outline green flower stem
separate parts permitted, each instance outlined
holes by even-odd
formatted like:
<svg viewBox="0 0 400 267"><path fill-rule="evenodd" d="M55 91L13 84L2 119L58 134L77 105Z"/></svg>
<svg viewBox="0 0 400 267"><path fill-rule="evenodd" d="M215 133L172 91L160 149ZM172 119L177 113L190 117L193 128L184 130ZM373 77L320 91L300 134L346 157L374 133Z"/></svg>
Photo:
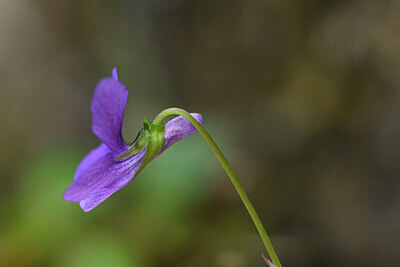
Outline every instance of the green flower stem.
<svg viewBox="0 0 400 267"><path fill-rule="evenodd" d="M232 168L221 151L212 138L203 126L192 116L186 111L182 109L176 108L170 108L163 111L154 119L154 123L159 123L166 117L172 115L177 115L181 116L185 118L196 128L206 141L218 159L228 175L232 182L249 213L256 227L267 250L272 260L273 264L278 267L282 266L266 231L250 200L244 190Z"/></svg>

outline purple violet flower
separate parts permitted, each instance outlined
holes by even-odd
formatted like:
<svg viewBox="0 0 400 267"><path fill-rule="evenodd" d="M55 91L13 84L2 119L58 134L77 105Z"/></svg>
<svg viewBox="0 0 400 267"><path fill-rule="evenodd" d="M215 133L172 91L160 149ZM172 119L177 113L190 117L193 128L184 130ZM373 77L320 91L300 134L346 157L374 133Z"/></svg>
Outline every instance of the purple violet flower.
<svg viewBox="0 0 400 267"><path fill-rule="evenodd" d="M121 133L124 112L128 96L128 92L123 84L118 80L116 69L115 67L112 72L112 78L108 77L101 80L96 86L91 104L92 120L92 132L103 142L100 146L94 149L87 155L83 159L77 167L72 184L67 189L63 196L65 200L79 203L84 212L90 211L118 190L130 183L134 178L140 168L146 153L146 147L143 147L140 152L129 157L118 160L115 159L128 150L131 146L124 142ZM165 151L168 147L182 139L197 132L196 128L187 120L180 116L168 121L165 125L165 130L164 134L165 140L164 144L161 150L153 159ZM190 113L194 118L202 124L203 120L201 115L196 113Z"/></svg>

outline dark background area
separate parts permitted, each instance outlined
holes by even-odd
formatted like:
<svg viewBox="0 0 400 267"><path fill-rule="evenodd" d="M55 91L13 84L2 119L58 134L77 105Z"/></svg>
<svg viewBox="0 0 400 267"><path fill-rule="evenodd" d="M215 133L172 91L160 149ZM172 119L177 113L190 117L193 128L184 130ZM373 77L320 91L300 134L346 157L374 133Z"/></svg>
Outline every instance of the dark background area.
<svg viewBox="0 0 400 267"><path fill-rule="evenodd" d="M197 0L87 1L1 0L0 8L0 266L213 266L224 267L265 266L260 255L264 248L255 228L228 178L200 135L191 136L175 145L146 168L132 183L86 214L75 204L62 200L62 194L72 180L75 168L85 154L100 143L91 131L91 116L89 108L94 86L116 66L120 79L130 91L123 129L125 139L133 140L140 128L143 117L154 118L161 110L174 106L201 113L205 119L205 125L231 163L265 225L284 266L400 266L400 1L317 1L313 0L295 1L259 0L249 1Z"/></svg>

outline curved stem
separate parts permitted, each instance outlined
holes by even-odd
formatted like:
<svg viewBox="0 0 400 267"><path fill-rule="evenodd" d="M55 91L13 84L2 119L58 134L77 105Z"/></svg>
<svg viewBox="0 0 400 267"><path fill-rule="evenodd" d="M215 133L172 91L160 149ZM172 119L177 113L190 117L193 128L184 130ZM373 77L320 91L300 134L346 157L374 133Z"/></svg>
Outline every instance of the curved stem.
<svg viewBox="0 0 400 267"><path fill-rule="evenodd" d="M228 175L243 202L255 225L268 252L272 260L273 264L278 267L282 266L269 238L262 223L251 202L244 190L232 168L221 151L212 138L203 126L192 116L186 111L182 109L176 108L170 108L163 111L154 119L154 123L159 123L166 117L172 115L177 115L181 116L185 118L196 128L206 141L218 159Z"/></svg>

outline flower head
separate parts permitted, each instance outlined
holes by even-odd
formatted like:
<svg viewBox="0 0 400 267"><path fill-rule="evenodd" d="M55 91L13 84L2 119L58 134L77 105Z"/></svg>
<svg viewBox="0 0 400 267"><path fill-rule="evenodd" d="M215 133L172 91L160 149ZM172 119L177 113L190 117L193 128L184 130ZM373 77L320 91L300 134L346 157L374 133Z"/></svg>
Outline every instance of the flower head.
<svg viewBox="0 0 400 267"><path fill-rule="evenodd" d="M131 146L125 143L122 137L121 132L124 112L129 92L127 91L125 87L118 79L115 67L112 72L112 77L102 79L96 86L91 104L92 120L92 131L102 142L99 146L86 155L77 167L72 184L68 188L63 196L66 201L79 202L82 209L86 212L90 211L118 190L130 183L135 177L139 170L144 167L141 163L145 160L145 165L149 161L146 157L146 146L136 153L127 157L120 158L121 155L126 155ZM163 152L170 146L187 136L194 134L197 130L190 122L183 117L179 116L171 120L165 124L164 135L164 143L161 149L156 155L152 155L150 160L155 158ZM202 115L195 113L190 114L198 121L202 124Z"/></svg>

